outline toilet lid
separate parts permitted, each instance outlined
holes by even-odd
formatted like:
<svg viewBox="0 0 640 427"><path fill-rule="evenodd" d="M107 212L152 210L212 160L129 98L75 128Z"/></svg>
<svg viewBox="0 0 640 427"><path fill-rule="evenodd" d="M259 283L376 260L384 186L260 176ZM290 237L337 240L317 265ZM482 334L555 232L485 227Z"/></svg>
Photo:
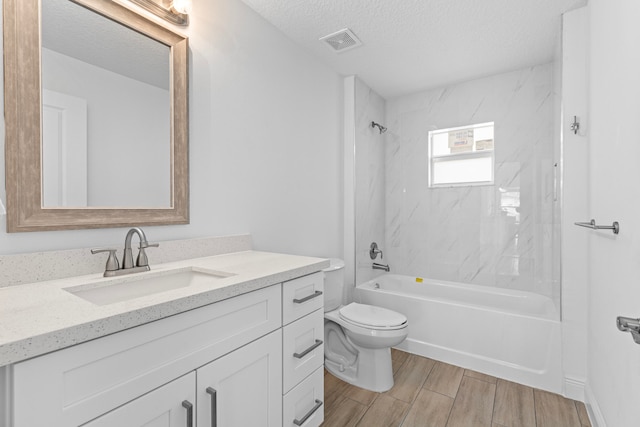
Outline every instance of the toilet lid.
<svg viewBox="0 0 640 427"><path fill-rule="evenodd" d="M358 324L374 328L392 328L404 325L407 321L406 316L391 310L380 307L369 305L356 303L352 303L339 309L339 314L341 318L347 321Z"/></svg>

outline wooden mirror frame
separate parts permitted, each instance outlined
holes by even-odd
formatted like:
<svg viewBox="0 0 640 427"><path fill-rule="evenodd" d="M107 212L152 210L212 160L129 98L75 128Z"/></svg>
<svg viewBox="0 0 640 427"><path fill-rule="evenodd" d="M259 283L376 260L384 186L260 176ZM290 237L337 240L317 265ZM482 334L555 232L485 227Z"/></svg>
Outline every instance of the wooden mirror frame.
<svg viewBox="0 0 640 427"><path fill-rule="evenodd" d="M5 171L7 202L7 232L12 232L123 227L135 225L189 224L188 139L188 39L110 0L70 0L166 45L170 48L171 88L171 208L106 208L98 207L76 208L46 208L42 206L41 130L42 126L41 97L40 0L3 0L4 62L4 94L6 129L5 142Z"/></svg>

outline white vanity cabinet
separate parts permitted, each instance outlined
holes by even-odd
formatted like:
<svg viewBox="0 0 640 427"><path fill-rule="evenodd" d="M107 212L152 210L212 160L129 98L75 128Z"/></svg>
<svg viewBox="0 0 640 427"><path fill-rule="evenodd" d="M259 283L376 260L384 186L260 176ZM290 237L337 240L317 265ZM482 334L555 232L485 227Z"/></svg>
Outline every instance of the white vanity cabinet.
<svg viewBox="0 0 640 427"><path fill-rule="evenodd" d="M283 413L283 427L317 427L324 421L324 408L323 404L324 394L324 312L323 308L324 274L320 272L282 283L283 325L283 385L282 389Z"/></svg>
<svg viewBox="0 0 640 427"><path fill-rule="evenodd" d="M144 395L82 426L87 427L141 426L149 427L186 427L191 425L194 416L195 406L195 373L192 372Z"/></svg>
<svg viewBox="0 0 640 427"><path fill-rule="evenodd" d="M324 419L323 396L323 302L324 274L318 272L223 300L169 317L158 312L158 320L89 341L78 335L79 344L7 366L0 370L0 379L6 386L0 392L0 420L0 427L242 427L319 426ZM86 324L86 328L100 328L101 319ZM126 323L127 319L114 316L104 321ZM134 311L119 316L136 316Z"/></svg>
<svg viewBox="0 0 640 427"><path fill-rule="evenodd" d="M90 426L211 426L210 396L205 390L210 387L217 389L218 413L218 427L239 425L264 426L281 426L281 400L282 368L281 288L279 284L209 305L19 363L10 366L11 386L12 427L64 427L85 425ZM187 409L182 405L185 401L194 406L192 424L187 423ZM242 420L260 420L246 423Z"/></svg>
<svg viewBox="0 0 640 427"><path fill-rule="evenodd" d="M198 409L197 414L197 427L250 426L281 427L282 421L280 389L282 384L281 363L282 358L281 331L277 330L268 335L210 363L196 371Z"/></svg>
<svg viewBox="0 0 640 427"><path fill-rule="evenodd" d="M282 423L280 391L281 383L281 330L276 330L268 335L250 343L188 374L158 388L82 426L85 427L113 427L118 426L143 427L184 427L253 426L280 427Z"/></svg>

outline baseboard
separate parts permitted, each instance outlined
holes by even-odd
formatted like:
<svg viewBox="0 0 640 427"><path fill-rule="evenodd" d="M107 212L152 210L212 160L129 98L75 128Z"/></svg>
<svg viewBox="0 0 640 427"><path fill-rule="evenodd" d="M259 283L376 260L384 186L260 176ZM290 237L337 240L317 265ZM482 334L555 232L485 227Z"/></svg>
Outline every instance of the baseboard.
<svg viewBox="0 0 640 427"><path fill-rule="evenodd" d="M576 400L581 402L585 402L585 384L584 380L568 377L564 377L564 396L570 399Z"/></svg>
<svg viewBox="0 0 640 427"><path fill-rule="evenodd" d="M585 405L587 409L589 417L592 427L607 427L606 423L593 393L588 384L584 387L585 397Z"/></svg>

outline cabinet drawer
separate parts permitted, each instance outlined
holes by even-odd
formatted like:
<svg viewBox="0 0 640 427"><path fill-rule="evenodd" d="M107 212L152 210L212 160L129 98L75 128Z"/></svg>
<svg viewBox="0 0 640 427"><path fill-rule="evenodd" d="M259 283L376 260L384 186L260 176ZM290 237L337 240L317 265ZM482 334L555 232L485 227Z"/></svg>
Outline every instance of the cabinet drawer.
<svg viewBox="0 0 640 427"><path fill-rule="evenodd" d="M324 313L322 309L318 309L312 313L288 325L283 328L283 393L287 392L319 367L323 366L324 352Z"/></svg>
<svg viewBox="0 0 640 427"><path fill-rule="evenodd" d="M282 293L283 303L283 325L285 325L322 307L323 307L324 275L321 271L307 276L305 276L283 283Z"/></svg>
<svg viewBox="0 0 640 427"><path fill-rule="evenodd" d="M283 397L283 427L318 427L324 420L324 370L321 366L308 377Z"/></svg>
<svg viewBox="0 0 640 427"><path fill-rule="evenodd" d="M280 285L276 285L193 310L13 365L13 395L14 427L59 426L80 425L223 355L280 327L281 299ZM33 411L33 402L38 402L38 411Z"/></svg>

